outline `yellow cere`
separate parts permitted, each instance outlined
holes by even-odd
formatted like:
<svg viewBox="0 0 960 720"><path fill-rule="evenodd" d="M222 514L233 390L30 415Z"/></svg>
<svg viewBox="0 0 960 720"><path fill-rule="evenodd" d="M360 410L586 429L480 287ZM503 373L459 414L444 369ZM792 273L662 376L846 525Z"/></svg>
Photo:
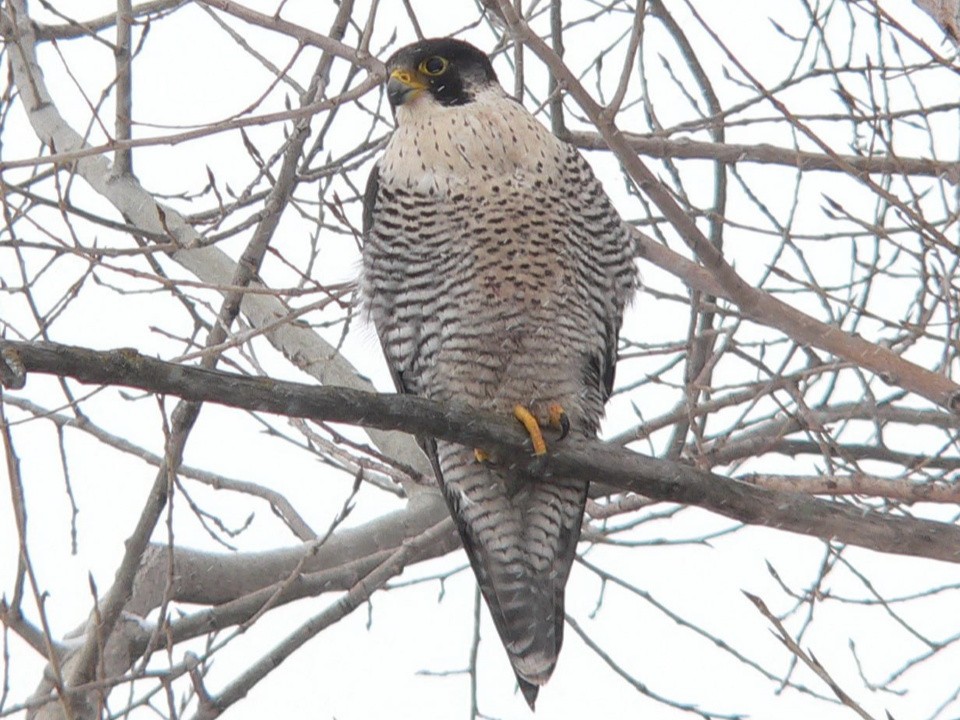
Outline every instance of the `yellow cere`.
<svg viewBox="0 0 960 720"><path fill-rule="evenodd" d="M419 89L425 89L427 86L423 83L415 78L410 71L402 69L397 69L390 73L390 77L412 88Z"/></svg>

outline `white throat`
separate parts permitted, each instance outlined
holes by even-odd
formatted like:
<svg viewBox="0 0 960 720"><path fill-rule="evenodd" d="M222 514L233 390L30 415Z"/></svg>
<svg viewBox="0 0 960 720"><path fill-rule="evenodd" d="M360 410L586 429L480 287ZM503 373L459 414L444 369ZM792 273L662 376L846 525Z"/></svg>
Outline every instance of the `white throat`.
<svg viewBox="0 0 960 720"><path fill-rule="evenodd" d="M381 174L391 182L405 185L420 192L449 193L464 185L524 174L528 171L549 172L555 167L561 154L561 143L519 104L506 95L499 85L493 85L475 94L472 102L455 106L442 106L428 92L397 108L398 125L385 150L381 163Z"/></svg>

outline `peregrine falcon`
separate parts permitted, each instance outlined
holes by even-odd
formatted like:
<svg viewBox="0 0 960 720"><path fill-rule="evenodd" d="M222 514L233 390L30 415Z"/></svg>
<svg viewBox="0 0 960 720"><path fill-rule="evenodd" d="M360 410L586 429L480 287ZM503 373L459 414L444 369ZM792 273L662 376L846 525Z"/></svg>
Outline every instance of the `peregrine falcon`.
<svg viewBox="0 0 960 720"><path fill-rule="evenodd" d="M429 39L404 47L389 58L387 93L397 125L370 176L364 200L364 240L361 290L363 304L376 329L398 390L440 402L460 401L479 409L513 415L527 427L536 454L546 451L540 425L594 437L613 383L618 339L624 308L638 286L631 232L621 220L586 161L573 146L559 140L502 89L489 58L471 44L453 39ZM539 687L548 680L556 664L564 626L564 589L576 551L588 488L587 480L570 477L521 477L487 452L421 438L526 701L533 708Z"/></svg>

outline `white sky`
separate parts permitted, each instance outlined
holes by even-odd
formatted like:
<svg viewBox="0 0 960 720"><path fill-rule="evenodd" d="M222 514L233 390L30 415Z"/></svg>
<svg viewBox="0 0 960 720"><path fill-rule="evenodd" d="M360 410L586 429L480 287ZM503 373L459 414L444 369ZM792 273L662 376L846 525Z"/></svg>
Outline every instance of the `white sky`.
<svg viewBox="0 0 960 720"><path fill-rule="evenodd" d="M433 582L374 595L369 614L362 609L311 641L225 715L229 718L468 718L469 696L466 676L428 677L418 671L446 672L465 668L472 629L474 577L464 570L443 585ZM707 546L659 544L730 527L730 522L701 511L685 511L675 518L645 524L630 536L652 546L640 548L594 548L587 558L780 674L787 658L742 591L761 595L778 613L789 606L766 566L771 564L785 584L799 592L815 577L825 549L817 540L751 527ZM154 471L138 460L111 452L76 432L67 432L71 478L78 505L79 552L70 555L70 515L52 426L36 421L14 427L28 493L31 551L58 638L83 621L90 607L87 574L106 592ZM568 612L627 670L657 694L722 713L746 711L759 718L848 718L850 711L785 691L618 587L606 586L602 609L592 617L601 589L594 575L576 566L566 596ZM226 118L257 99L267 82L263 69L237 52L200 9L190 8L155 24L135 65L135 111L141 137ZM916 638L883 618L883 610L832 603L817 605L818 618L803 640L844 687L875 716L927 717L955 684L956 652L907 675L908 698L864 692L848 647L854 641L868 677L879 681L923 648ZM297 451L264 437L251 419L233 410L207 405L188 444L185 463L278 487L320 531L340 508L348 485ZM173 345L155 328L184 333L183 312L164 294L125 295L91 288L56 327L55 340L95 348L134 347L147 354L171 357ZM695 718L648 700L608 669L569 627L557 672L540 694L537 717ZM136 150L134 167L144 186L155 193L199 192L206 184L208 166L221 184L240 189L253 170L236 132L171 147L161 145ZM754 5L714 1L697 5L742 61L765 82L783 75L783 40ZM55 101L76 129L86 126L90 111L56 56L61 52L81 86L99 89L113 73L113 58L105 48L86 42L46 44L39 55ZM217 658L207 681L214 691L295 627L333 601L325 595L272 611ZM846 555L885 592L902 594L960 580L957 566L851 550ZM480 662L480 710L502 719L530 717L484 608ZM190 484L194 499L238 526L254 507L257 520L237 542L245 551L290 545L294 541L265 507ZM121 403L116 392L105 391L86 408L101 423L122 412L123 434L158 451L159 417L153 398ZM477 16L473 2L434 3L413 2L428 36L458 30ZM668 304L642 298L630 321L652 340L673 337L686 318ZM323 237L317 279L345 280L356 271L356 252L343 237ZM350 358L385 391L391 387L370 330L357 330L345 345ZM43 670L35 654L10 635L11 698L24 698ZM9 598L16 567L16 536L8 497L0 494L0 583ZM933 598L909 622L936 637L955 625L956 597ZM755 274L770 259L751 232L728 233L728 247L745 277ZM625 218L642 214L609 158L593 152L590 156ZM38 146L18 108L4 129L4 160L35 155ZM325 33L336 10L332 3L303 1L286 4L283 16ZM384 0L372 47L384 44L396 26L400 44L414 38L399 1ZM683 99L661 74L655 102L661 122L668 125L693 117ZM356 526L398 506L395 498L365 486L348 523ZM781 195L791 192L792 172L748 165L742 173L767 173L766 198L774 212L787 212ZM905 2L890 2L890 11L943 53L938 29ZM307 265L307 226L287 218L282 227L284 257ZM182 503L176 510L176 540L186 546L211 548L207 537ZM248 39L280 65L288 59L293 43L251 29ZM460 552L405 571L401 582L465 565ZM705 181L689 183L698 205L709 204L712 179L704 163L683 163L683 173L703 172ZM33 375L26 390L36 402L60 403L55 382ZM112 11L109 2L61 2L57 7L84 18ZM784 2L768 8L786 28L804 26L798 3ZM831 591L861 597L865 588L848 572L831 574ZM262 344L260 361L278 378L303 379ZM257 146L271 150L281 143L282 126L248 129ZM597 52L597 45L568 45L570 66L581 67ZM678 283L647 266L643 278L658 289L682 292ZM957 157L957 134L946 127L936 138L945 157ZM625 398L611 406L610 429L630 420L631 410ZM319 54L310 49L291 74L303 85ZM292 275L274 263L264 270L269 283L293 285ZM352 147L342 122L331 136L329 151ZM493 35L482 27L463 36L486 49L493 47ZM11 302L0 314L24 324L24 308ZM732 142L755 142L757 130L752 128L728 134ZM281 110L286 91L272 94L260 111ZM170 204L187 213L210 203L171 199ZM46 278L51 299L73 277ZM502 57L496 64L504 86L513 87L510 69ZM567 18L592 11L593 4L571 1ZM827 695L825 686L800 669L801 682ZM609 24L596 27L598 44L613 38ZM79 181L72 197L78 202L92 195ZM271 13L275 3L249 1L247 5ZM543 77L537 61L528 54L529 74ZM234 256L248 235L224 244ZM101 276L122 286L133 283L120 274ZM920 88L950 98L954 88ZM899 150L905 154L924 155L920 145ZM127 244L104 232L99 242ZM675 68L681 67L675 51L665 48ZM744 204L732 203L731 212L747 212ZM660 62L652 48L645 61ZM36 19L47 19L35 2ZM217 295L201 292L216 306Z"/></svg>

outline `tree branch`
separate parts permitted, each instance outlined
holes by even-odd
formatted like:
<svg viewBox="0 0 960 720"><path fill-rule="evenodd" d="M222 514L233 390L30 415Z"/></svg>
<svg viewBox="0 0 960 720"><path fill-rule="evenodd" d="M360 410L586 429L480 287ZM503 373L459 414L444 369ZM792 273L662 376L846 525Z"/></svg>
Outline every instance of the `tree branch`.
<svg viewBox="0 0 960 720"><path fill-rule="evenodd" d="M89 384L122 385L156 393L174 395L188 400L212 402L244 409L414 433L499 450L521 467L529 456L525 433L506 419L459 404L445 406L414 396L379 395L333 386L324 387L243 376L170 363L146 357L131 349L103 352L52 343L28 343L0 340L0 358L14 357L24 372L36 372L70 378ZM661 501L694 505L745 523L775 528L895 554L918 556L954 562L960 561L960 528L940 522L893 516L821 500L806 495L765 489L675 462L661 460L586 438L570 437L554 446L542 466L544 475L575 475ZM0 376L16 373L10 368ZM535 472L528 462L527 472Z"/></svg>
<svg viewBox="0 0 960 720"><path fill-rule="evenodd" d="M500 8L515 36L534 51L557 77L567 92L578 103L637 186L655 203L676 231L722 288L715 295L729 299L747 316L759 323L778 329L799 343L822 349L875 373L889 384L898 385L952 411L960 407L960 387L949 378L908 361L890 350L804 313L752 285L740 276L703 234L694 221L676 202L671 194L639 158L615 123L616 118L596 102L558 56L513 10L505 0L498 0ZM655 244L640 233L636 233L642 251ZM669 265L659 265L670 272Z"/></svg>
<svg viewBox="0 0 960 720"><path fill-rule="evenodd" d="M960 183L960 163L935 160L930 158L907 158L879 155L872 156L840 155L833 157L824 153L816 153L762 143L745 144L705 142L686 138L675 139L624 132L623 137L626 144L636 153L655 158L712 160L731 165L743 162L781 165L805 171L816 170L849 172L850 167L859 173L870 174L944 177L953 185ZM606 150L610 148L600 133L568 130L563 139L585 150Z"/></svg>
<svg viewBox="0 0 960 720"><path fill-rule="evenodd" d="M0 26L11 35L10 67L30 122L38 138L54 152L44 160L60 160L76 155L76 172L133 225L150 237L163 237L175 242L179 249L169 255L173 260L205 282L221 286L228 285L236 273L236 263L220 248L205 245L197 231L173 207L159 203L133 176L113 176L107 158L100 156L108 148L94 149L63 118L44 83L44 76L37 60L32 21L24 12L0 15ZM247 292L241 310L255 327L274 327L266 336L273 345L303 371L323 381L373 390L372 383L359 375L348 361L315 331L297 323L276 323L291 314L289 309L275 297ZM412 441L398 445L397 437L373 432L371 437L381 450L409 465L426 469L426 464ZM325 100L283 113L288 116L317 112L321 105L332 107L345 99L346 95L332 101ZM361 95L381 81L375 75L347 94ZM210 129L187 131L202 134ZM138 144L135 138L129 147Z"/></svg>

